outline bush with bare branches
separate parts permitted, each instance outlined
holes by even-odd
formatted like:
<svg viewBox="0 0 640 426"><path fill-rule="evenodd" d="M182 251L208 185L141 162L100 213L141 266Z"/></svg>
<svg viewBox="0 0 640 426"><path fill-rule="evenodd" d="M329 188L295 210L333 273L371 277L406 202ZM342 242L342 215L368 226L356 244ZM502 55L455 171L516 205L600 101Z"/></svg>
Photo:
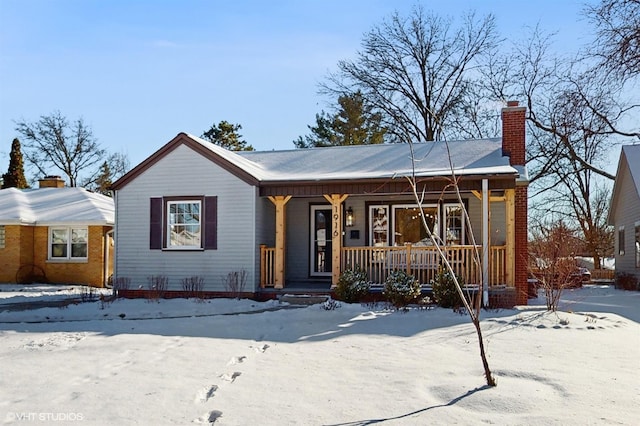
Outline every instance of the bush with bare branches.
<svg viewBox="0 0 640 426"><path fill-rule="evenodd" d="M114 279L113 280L112 284L113 294L116 298L120 295L120 291L129 289L131 284L131 278L127 277L118 277Z"/></svg>
<svg viewBox="0 0 640 426"><path fill-rule="evenodd" d="M195 298L200 300L204 299L204 278L200 276L191 276L181 280L182 288L188 298Z"/></svg>
<svg viewBox="0 0 640 426"><path fill-rule="evenodd" d="M247 278L247 274L246 270L241 270L239 271L233 271L228 273L226 277L223 278L225 286L226 291L231 294L234 298L239 299L244 290L246 283Z"/></svg>
<svg viewBox="0 0 640 426"><path fill-rule="evenodd" d="M159 301L159 299L164 297L166 292L168 288L168 277L160 275L153 275L148 278L148 289L147 298L151 301Z"/></svg>

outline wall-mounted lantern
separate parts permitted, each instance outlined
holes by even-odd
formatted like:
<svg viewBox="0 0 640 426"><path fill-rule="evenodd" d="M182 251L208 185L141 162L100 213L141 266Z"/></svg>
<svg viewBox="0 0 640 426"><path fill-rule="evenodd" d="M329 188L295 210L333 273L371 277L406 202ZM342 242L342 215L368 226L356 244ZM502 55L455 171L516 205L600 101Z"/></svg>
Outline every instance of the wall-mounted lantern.
<svg viewBox="0 0 640 426"><path fill-rule="evenodd" d="M355 219L354 214L352 207L348 207L348 208L346 211L346 217L345 221L346 227L350 227L354 226L355 223Z"/></svg>

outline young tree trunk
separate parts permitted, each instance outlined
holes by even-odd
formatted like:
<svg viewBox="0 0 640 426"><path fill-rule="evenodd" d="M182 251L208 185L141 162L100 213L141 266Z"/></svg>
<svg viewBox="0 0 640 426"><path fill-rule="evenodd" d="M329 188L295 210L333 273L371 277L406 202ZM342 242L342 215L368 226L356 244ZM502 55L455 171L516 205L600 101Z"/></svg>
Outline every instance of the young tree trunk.
<svg viewBox="0 0 640 426"><path fill-rule="evenodd" d="M492 387L497 385L489 367L485 351L480 321L482 293L485 283L481 281L473 308L466 297L458 278L443 249L443 243L439 236L432 233L426 221L425 216L421 214L422 224L435 248L444 265L446 270L451 276L461 300L467 311L475 328L478 339L481 359L483 366L487 385ZM451 158L449 158L452 174L452 187L462 208L464 222L474 246L476 246L472 230L468 213L463 203L459 189L458 182L454 174L451 162ZM409 180L413 193L419 209L422 209L422 205L423 195L419 194L417 187L417 181L414 170ZM473 260L477 265L481 264L479 251L476 249L474 252ZM412 162L415 166L415 160L413 148L413 144L409 141Z"/></svg>

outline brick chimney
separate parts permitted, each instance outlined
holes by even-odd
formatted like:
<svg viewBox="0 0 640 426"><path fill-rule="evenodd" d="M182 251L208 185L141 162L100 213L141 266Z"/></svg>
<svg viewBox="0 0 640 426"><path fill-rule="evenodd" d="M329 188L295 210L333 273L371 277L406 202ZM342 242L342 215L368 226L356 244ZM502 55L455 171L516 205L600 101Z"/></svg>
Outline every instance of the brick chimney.
<svg viewBox="0 0 640 426"><path fill-rule="evenodd" d="M65 185L65 181L60 177L62 176L53 175L49 175L39 180L39 188L63 188Z"/></svg>
<svg viewBox="0 0 640 426"><path fill-rule="evenodd" d="M510 157L510 163L512 166L519 165L525 165L525 117L526 107L520 107L518 101L508 101L506 107L502 109L502 138L503 154Z"/></svg>
<svg viewBox="0 0 640 426"><path fill-rule="evenodd" d="M525 169L525 152L526 148L525 137L525 119L526 107L520 107L518 101L508 101L506 107L502 109L502 141L503 155L510 156L510 165L515 167L522 173L516 184L514 200L515 242L514 260L515 268L514 281L516 292L516 303L520 305L526 305L528 301L528 201L528 184L526 176L522 176Z"/></svg>

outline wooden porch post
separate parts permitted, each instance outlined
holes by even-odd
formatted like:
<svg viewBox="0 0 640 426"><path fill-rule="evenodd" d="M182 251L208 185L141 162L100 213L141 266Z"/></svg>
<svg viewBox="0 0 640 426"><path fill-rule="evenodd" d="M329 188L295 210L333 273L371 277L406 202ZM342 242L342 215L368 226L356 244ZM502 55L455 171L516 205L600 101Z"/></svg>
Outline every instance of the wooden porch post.
<svg viewBox="0 0 640 426"><path fill-rule="evenodd" d="M343 202L348 196L348 194L341 195L339 194L332 194L330 195L324 195L324 197L332 206L332 289L337 285L340 276L341 266L342 231L342 210L341 206Z"/></svg>
<svg viewBox="0 0 640 426"><path fill-rule="evenodd" d="M490 227L490 192L488 188L488 179L482 179L482 216L483 220L482 235L482 296L483 306L488 306L489 302L489 295L488 291L489 287L489 267Z"/></svg>
<svg viewBox="0 0 640 426"><path fill-rule="evenodd" d="M515 272L515 189L506 189L505 194L506 236L506 262L505 281L508 286L514 286Z"/></svg>
<svg viewBox="0 0 640 426"><path fill-rule="evenodd" d="M269 200L275 205L276 213L275 243L274 268L274 288L279 289L284 288L285 276L285 243L286 235L285 231L286 217L286 212L285 205L291 198L291 196L268 196Z"/></svg>

